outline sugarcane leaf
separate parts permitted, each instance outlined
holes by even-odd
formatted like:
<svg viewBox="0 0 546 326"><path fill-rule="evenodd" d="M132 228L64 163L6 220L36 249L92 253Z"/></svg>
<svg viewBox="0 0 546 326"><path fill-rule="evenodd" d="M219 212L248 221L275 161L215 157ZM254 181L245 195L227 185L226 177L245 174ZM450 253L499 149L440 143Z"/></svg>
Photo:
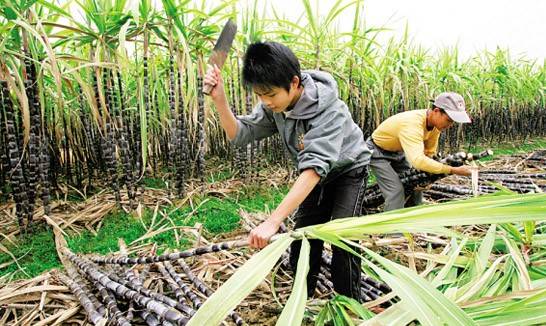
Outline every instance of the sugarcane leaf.
<svg viewBox="0 0 546 326"><path fill-rule="evenodd" d="M304 236L302 239L301 249L298 260L297 266L297 270L294 282L290 296L276 324L279 325L300 325L304 314L307 297L307 276L309 269L309 260L310 246L308 241Z"/></svg>
<svg viewBox="0 0 546 326"><path fill-rule="evenodd" d="M523 259L522 255L514 241L507 238L503 236L502 237L506 244L509 249L510 254L510 258L515 264L517 272L519 276L518 281L521 290L527 290L531 288L531 282L524 259Z"/></svg>
<svg viewBox="0 0 546 326"><path fill-rule="evenodd" d="M440 321L439 317L419 295L414 290L410 285L391 274L379 268L374 268L375 272L393 289L398 296L408 304L413 307L412 312L413 316L423 325L437 325Z"/></svg>
<svg viewBox="0 0 546 326"><path fill-rule="evenodd" d="M483 326L515 326L538 325L543 325L546 320L546 309L544 309L544 306L537 306L539 307L525 308L517 311L513 311L509 313L495 315L488 317L478 319L478 325Z"/></svg>
<svg viewBox="0 0 546 326"><path fill-rule="evenodd" d="M500 226L517 240L519 241L517 242L524 242L524 239L521 234L517 228L517 227L512 224L508 223L504 223L506 224L501 224Z"/></svg>
<svg viewBox="0 0 546 326"><path fill-rule="evenodd" d="M189 326L214 325L219 325L228 313L236 307L256 286L262 282L265 277L271 270L281 255L283 254L294 239L290 234L283 234L275 241L254 255L241 267L210 297L205 302L197 311L187 324Z"/></svg>
<svg viewBox="0 0 546 326"><path fill-rule="evenodd" d="M375 316L371 319L367 320L360 324L360 326L366 326L389 325L406 325L415 319L413 314L411 313L412 307L406 304L405 300L401 300L401 301L391 306Z"/></svg>
<svg viewBox="0 0 546 326"><path fill-rule="evenodd" d="M342 305L353 312L359 317L362 319L366 320L372 318L375 314L370 311L367 309L355 299L341 295L336 295L335 299L338 304Z"/></svg>
<svg viewBox="0 0 546 326"><path fill-rule="evenodd" d="M455 302L463 302L470 299L484 288L491 281L492 277L496 271L498 265L507 257L504 255L495 260L489 269L488 269L478 278L470 282L460 289L457 294L458 298Z"/></svg>
<svg viewBox="0 0 546 326"><path fill-rule="evenodd" d="M454 265L456 260L459 256L459 254L461 250L464 246L466 242L466 238L458 245L450 256L448 261L438 273L434 279L431 282L433 286L438 287L447 275Z"/></svg>
<svg viewBox="0 0 546 326"><path fill-rule="evenodd" d="M475 325L474 321L460 308L454 303L448 299L440 292L424 279L408 268L395 263L383 257L368 249L363 247L364 251L382 265L402 282L413 290L415 295L419 295L420 299L430 307L440 319L444 323L455 325Z"/></svg>
<svg viewBox="0 0 546 326"><path fill-rule="evenodd" d="M526 244L530 245L532 244L533 236L535 232L535 221L528 221L523 223L524 225L524 230L526 238Z"/></svg>
<svg viewBox="0 0 546 326"><path fill-rule="evenodd" d="M319 230L326 233L334 233L339 237L355 239L361 239L367 234L396 232L397 231L411 232L419 229L436 228L448 226L463 225L499 223L510 223L543 219L546 208L546 194L535 194L515 195L510 195L477 197L467 200L396 210L368 216L364 218L349 218L339 219L323 224L308 227L301 229L307 231L312 230ZM521 214L523 210L526 214Z"/></svg>
<svg viewBox="0 0 546 326"><path fill-rule="evenodd" d="M496 224L492 224L489 228L479 248L477 255L475 259L475 269L474 275L479 275L484 271L487 266L491 252L493 248L496 236Z"/></svg>

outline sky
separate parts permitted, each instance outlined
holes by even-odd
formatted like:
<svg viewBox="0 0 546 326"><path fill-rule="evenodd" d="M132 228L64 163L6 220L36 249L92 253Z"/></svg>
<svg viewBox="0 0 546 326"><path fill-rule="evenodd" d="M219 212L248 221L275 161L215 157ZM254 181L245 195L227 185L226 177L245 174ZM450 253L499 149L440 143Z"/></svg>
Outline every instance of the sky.
<svg viewBox="0 0 546 326"><path fill-rule="evenodd" d="M407 22L409 29L409 36L417 43L433 51L447 47L457 47L462 57L472 56L485 49L495 50L497 46L508 48L513 58L526 57L530 59L537 59L541 62L546 59L546 0L364 0L364 13L368 27L385 26L391 28L389 36L402 37ZM270 0L276 10L295 20L304 12L302 0ZM328 12L335 0L309 0L314 6L318 4L320 12ZM348 19L341 19L340 29L350 30L351 24L352 8L346 12Z"/></svg>

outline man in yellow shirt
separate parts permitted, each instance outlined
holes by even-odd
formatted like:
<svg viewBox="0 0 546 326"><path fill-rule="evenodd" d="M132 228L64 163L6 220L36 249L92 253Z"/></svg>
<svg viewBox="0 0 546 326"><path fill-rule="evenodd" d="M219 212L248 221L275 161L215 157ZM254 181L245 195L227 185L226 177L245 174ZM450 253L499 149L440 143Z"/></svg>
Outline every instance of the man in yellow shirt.
<svg viewBox="0 0 546 326"><path fill-rule="evenodd" d="M461 123L467 123L472 122L466 112L464 98L460 94L449 92L438 94L431 109L406 111L390 117L381 123L368 140L367 145L373 152L370 165L385 200L384 211L403 208L406 202L404 187L398 175L411 167L421 171L436 174L454 174L468 176L472 173L468 166L453 167L436 161L431 158L436 153L440 134L444 130L452 126L454 122ZM422 195L420 191L414 191L406 206L412 206L420 204L422 200Z"/></svg>

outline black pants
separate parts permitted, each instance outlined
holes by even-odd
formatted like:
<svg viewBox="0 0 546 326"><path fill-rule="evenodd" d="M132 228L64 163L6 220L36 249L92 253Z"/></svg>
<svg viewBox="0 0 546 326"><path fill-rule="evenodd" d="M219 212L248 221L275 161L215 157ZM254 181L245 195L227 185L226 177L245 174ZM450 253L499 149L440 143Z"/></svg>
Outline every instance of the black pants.
<svg viewBox="0 0 546 326"><path fill-rule="evenodd" d="M296 221L295 228L324 223L332 219L362 215L362 205L368 177L367 167L360 167L341 175L334 180L324 185L317 185L299 207L296 213ZM333 252L331 266L332 281L334 285L334 290L340 294L360 300L360 286L361 262L359 258L340 248L332 246ZM323 240L310 240L310 267L307 279L308 296L312 297L317 281L317 277L320 270L323 247ZM292 270L296 269L302 241L294 241L291 247L290 262Z"/></svg>

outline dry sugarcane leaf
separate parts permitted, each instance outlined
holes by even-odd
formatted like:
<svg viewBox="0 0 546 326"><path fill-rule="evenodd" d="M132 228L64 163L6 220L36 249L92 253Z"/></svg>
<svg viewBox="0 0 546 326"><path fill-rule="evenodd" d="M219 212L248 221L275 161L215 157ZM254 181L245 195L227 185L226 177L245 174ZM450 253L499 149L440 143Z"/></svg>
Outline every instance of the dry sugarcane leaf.
<svg viewBox="0 0 546 326"><path fill-rule="evenodd" d="M40 300L40 305L39 303L38 309L39 311L43 311L44 306L46 299L47 292L45 291L43 291ZM46 286L49 285L48 282L49 278L44 280L44 284L42 285Z"/></svg>
<svg viewBox="0 0 546 326"><path fill-rule="evenodd" d="M66 286L48 285L40 285L42 286L37 286L21 289L23 290L18 290L0 297L0 302L3 302L5 300L19 296L29 294L31 294L35 292L39 292L40 294L37 298L38 300L41 296L41 292L44 291L67 291L68 288Z"/></svg>
<svg viewBox="0 0 546 326"><path fill-rule="evenodd" d="M24 269L19 265L18 260L5 246L0 243L0 250L7 254L8 255L12 258L14 263L17 265L18 269L28 277L30 277L30 275L26 273ZM8 264L11 265L11 263Z"/></svg>

